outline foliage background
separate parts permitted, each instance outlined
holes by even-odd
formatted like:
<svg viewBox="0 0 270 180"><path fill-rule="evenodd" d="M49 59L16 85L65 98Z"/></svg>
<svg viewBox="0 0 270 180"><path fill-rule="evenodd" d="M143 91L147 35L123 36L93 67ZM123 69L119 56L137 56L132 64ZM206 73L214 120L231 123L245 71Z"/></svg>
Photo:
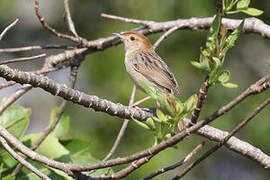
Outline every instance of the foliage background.
<svg viewBox="0 0 270 180"><path fill-rule="evenodd" d="M112 32L118 32L127 30L138 26L121 22L100 18L100 12L126 17L158 21L166 21L180 18L203 17L213 16L216 12L215 5L216 1L194 0L185 1L169 0L150 0L146 1L128 0L116 0L112 1L98 0L79 0L70 2L73 20L80 35L90 40L102 37L110 36ZM232 82L240 86L236 89L226 89L219 85L210 88L207 101L203 109L201 117L205 117L234 98L252 83L260 77L269 72L269 67L266 62L270 57L270 41L254 34L242 34L234 47L228 54L225 67L231 70ZM124 104L128 104L129 97L133 86L124 68L124 55L123 44L87 56L81 66L76 88L87 93L92 94ZM175 75L180 85L181 99L185 99L192 94L197 92L204 78L201 73L190 65L190 60L196 60L199 56L199 48L204 45L207 31L203 30L196 31L182 30L173 34L158 47L157 51L165 60ZM70 42L57 38L42 28L34 13L34 2L27 0L0 0L0 29L2 29L18 16L20 22L8 33L0 43L0 48L27 46L31 45L70 44ZM89 109L70 103L65 114L70 116L70 130L66 138L77 138L88 142L93 156L97 158L102 159L110 149L121 126L123 120L101 113L96 113ZM249 160L237 154L222 148L183 179L269 179L270 173L265 171L261 167ZM60 99L52 96L39 89L35 89L28 93L16 103L32 109L31 122L27 133L42 131L49 122L51 109L58 103ZM178 144L178 149L170 148L156 156L147 165L131 174L127 179L136 179L136 177L142 177L157 169L171 164L179 160L194 147L204 139L192 134L186 141ZM262 149L265 153L270 154L269 132L270 128L269 118L270 114L270 109L268 107L236 135L238 137ZM153 135L130 121L125 135L114 157L123 156L145 149L153 144ZM210 124L225 130L230 130L245 117L254 108L270 95L270 92L266 92L261 95L249 98L224 116ZM40 2L41 12L48 22L60 31L66 31L64 20L64 10L62 1L45 0ZM250 6L263 10L264 14L260 17L265 23L270 24L270 2L266 0L257 1L253 0ZM32 70L41 67L44 62L40 61L10 65L25 70ZM52 73L48 76L62 83L67 83L69 70ZM20 57L29 54L19 53L17 54L0 54L1 59ZM20 86L15 86L0 91L1 97L5 97ZM172 171L156 179L166 179L175 175L176 171ZM153 43L162 33L148 36ZM136 100L146 96L142 93L137 91ZM155 104L150 101L141 106L151 107ZM248 16L243 14L230 17L234 18L243 18ZM48 50L46 54L53 54L60 51ZM213 144L207 140L207 146Z"/></svg>

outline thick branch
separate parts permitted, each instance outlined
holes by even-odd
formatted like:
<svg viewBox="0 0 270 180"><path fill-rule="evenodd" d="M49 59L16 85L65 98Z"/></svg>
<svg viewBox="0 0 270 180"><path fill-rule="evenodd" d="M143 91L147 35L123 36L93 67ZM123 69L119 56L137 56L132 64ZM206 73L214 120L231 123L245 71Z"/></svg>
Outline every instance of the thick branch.
<svg viewBox="0 0 270 180"><path fill-rule="evenodd" d="M39 87L48 92L54 95L59 96L67 100L93 109L96 111L101 111L109 114L113 116L117 116L121 118L131 119L132 117L139 120L143 120L153 115L152 113L136 108L125 106L120 104L116 104L110 101L100 98L96 96L88 95L80 91L69 88L65 85L60 84L56 83L52 80L46 77L36 75L32 73L23 72L23 71L14 70L4 65L0 65L0 75L8 80L16 81L17 83L26 84L30 84L34 87Z"/></svg>
<svg viewBox="0 0 270 180"><path fill-rule="evenodd" d="M246 157L256 162L261 166L266 169L270 169L270 157L266 154L260 149L250 144L235 137L231 137L225 144L225 146L229 149ZM196 133L197 134L205 137L211 140L219 142L223 141L224 139L229 133L213 127L206 125L205 126L199 129Z"/></svg>

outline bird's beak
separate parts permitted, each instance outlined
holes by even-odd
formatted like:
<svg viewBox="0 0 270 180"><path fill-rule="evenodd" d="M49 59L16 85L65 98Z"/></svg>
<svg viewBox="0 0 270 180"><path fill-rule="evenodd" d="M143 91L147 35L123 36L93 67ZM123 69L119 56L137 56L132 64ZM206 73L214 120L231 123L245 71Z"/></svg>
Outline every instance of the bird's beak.
<svg viewBox="0 0 270 180"><path fill-rule="evenodd" d="M124 39L124 36L119 33L113 33L111 34L115 35L121 39Z"/></svg>

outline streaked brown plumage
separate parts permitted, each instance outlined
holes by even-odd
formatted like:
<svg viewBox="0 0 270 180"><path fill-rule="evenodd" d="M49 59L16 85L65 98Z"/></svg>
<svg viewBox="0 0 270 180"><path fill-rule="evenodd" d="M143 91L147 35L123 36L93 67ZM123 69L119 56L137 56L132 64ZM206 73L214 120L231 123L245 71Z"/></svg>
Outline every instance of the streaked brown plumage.
<svg viewBox="0 0 270 180"><path fill-rule="evenodd" d="M126 69L128 73L136 85L138 87L145 92L145 91L140 85L140 80L152 87L156 88L162 92L166 93L170 93L172 92L176 94L179 93L179 89L178 84L174 76L171 72L166 64L158 54L154 50L150 42L143 34L136 32L127 32L119 34L117 33L114 34L121 38L124 43L125 49L125 63Z"/></svg>

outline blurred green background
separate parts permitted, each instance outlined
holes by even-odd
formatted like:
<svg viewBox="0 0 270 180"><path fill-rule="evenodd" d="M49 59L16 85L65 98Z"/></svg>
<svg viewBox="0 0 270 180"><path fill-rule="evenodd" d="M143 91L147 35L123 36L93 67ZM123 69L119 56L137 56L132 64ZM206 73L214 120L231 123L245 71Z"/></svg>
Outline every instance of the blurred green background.
<svg viewBox="0 0 270 180"><path fill-rule="evenodd" d="M180 18L203 17L213 16L216 12L214 0L191 0L187 1L167 0L149 0L145 1L131 0L116 0L112 1L98 0L79 0L70 2L72 16L79 35L89 40L93 40L97 38L110 36L112 32L121 32L138 26L118 21L100 18L100 12L133 18L158 21L166 21ZM240 86L235 89L226 89L219 85L212 87L209 91L208 98L201 114L202 119L230 101L254 82L270 71L266 61L270 59L270 41L256 34L242 34L233 49L229 51L224 68L231 70L232 82ZM76 88L89 94L94 95L127 105L133 85L124 68L124 55L123 44L87 56L81 66ZM204 78L201 73L190 65L190 60L197 60L199 56L199 48L204 46L207 30L194 31L188 30L180 30L168 37L157 49L158 54L164 58L179 82L181 94L180 98L184 100L192 94L197 92ZM0 48L6 48L35 45L72 44L71 42L57 38L42 28L34 13L34 2L27 0L0 0L0 31L16 18L20 19L19 23L8 33L0 43ZM65 113L71 117L71 129L67 138L78 138L88 142L93 156L102 159L109 151L115 139L123 121L118 118L101 113L97 113L89 109L70 103ZM226 149L222 148L188 174L184 179L208 180L215 179L223 180L232 179L244 180L255 179L270 179L270 173L264 170L257 164L252 161ZM34 89L19 100L17 104L32 108L31 123L28 132L38 132L44 129L48 123L51 109L60 103L60 98L54 97L39 89ZM181 159L204 139L208 143L203 151L214 145L210 141L192 134L185 141L178 144L178 149L170 148L161 153L144 166L130 175L125 179L138 179L162 167L167 166ZM269 134L270 130L270 108L268 107L239 132L236 136L262 149L265 153L270 154ZM153 145L153 134L137 126L134 122L130 122L125 135L114 157L125 156L145 149ZM270 91L263 94L251 97L244 101L231 111L212 123L213 126L229 131L270 95ZM48 22L61 32L68 33L64 20L64 10L62 1L47 0L40 2L41 12ZM265 23L270 24L270 0L252 1L250 6L263 10L264 14L260 17ZM41 67L44 60L33 62L10 65L23 70L33 70ZM68 83L69 69L55 73L51 73L49 77L61 83ZM5 59L25 56L41 53L39 52L7 54L0 54L0 59ZM0 91L1 97L6 97L20 86L14 86ZM157 179L169 179L181 170L177 169L156 178ZM151 107L155 105L153 101L145 102L141 107ZM153 43L162 33L148 36ZM58 53L62 50L46 50L47 55ZM137 91L136 99L144 98L145 94ZM230 18L243 18L248 16L239 14Z"/></svg>

